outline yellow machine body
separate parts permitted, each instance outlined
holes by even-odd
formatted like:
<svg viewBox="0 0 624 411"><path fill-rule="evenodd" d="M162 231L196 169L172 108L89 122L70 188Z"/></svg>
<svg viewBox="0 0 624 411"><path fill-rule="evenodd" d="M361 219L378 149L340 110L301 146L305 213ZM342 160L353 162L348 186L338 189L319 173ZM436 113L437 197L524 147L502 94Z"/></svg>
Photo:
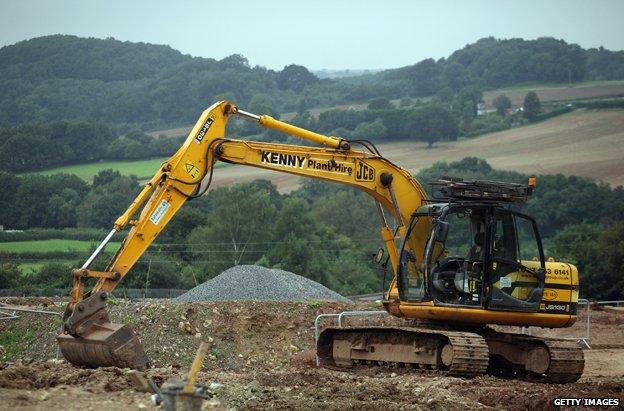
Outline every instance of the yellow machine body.
<svg viewBox="0 0 624 411"><path fill-rule="evenodd" d="M399 300L396 282L393 282L387 298L384 302L386 309L394 315L407 318L470 324L487 324L557 328L569 327L576 322L578 306L578 270L574 265L560 262L546 262L546 283L538 313L533 313L491 310L479 308L453 307L437 305L432 301L420 302L407 302ZM523 278L521 271L507 275L512 282L518 281L535 280ZM529 267L537 267L537 261L524 261L525 265ZM522 287L516 291L522 293Z"/></svg>
<svg viewBox="0 0 624 411"><path fill-rule="evenodd" d="M89 270L88 266L98 249L82 268L74 271L71 298L64 316L65 331L58 339L64 355L74 364L90 366L111 365L119 358L115 352L139 352L130 359L139 358L138 368L147 366L147 360L136 337L110 323L104 310L106 297L124 277L185 202L203 191L202 182L211 178L215 162L219 161L261 168L340 183L355 187L370 195L377 204L381 220L381 234L395 276L385 297L384 305L391 314L410 319L421 319L452 323L517 325L522 326L565 327L575 323L578 297L578 272L571 264L547 262L546 285L540 310L532 313L485 309L478 307L454 307L438 304L432 299L418 302L400 301L396 275L400 257L398 248L406 233L406 226L414 211L429 201L426 191L408 171L394 164L377 153L354 150L349 141L336 137L329 137L293 126L267 116L256 116L239 110L230 102L220 101L204 111L178 151L164 163L125 212L114 223L114 233L130 227L129 233L103 273ZM252 118L260 124L326 146L315 147L224 139L228 119L237 114ZM434 221L421 218L405 245L417 260L422 260ZM94 277L98 281L92 290L85 291L85 281ZM386 215L397 221L393 230L386 222ZM518 273L505 281L524 281ZM537 267L538 262L526 261L525 266ZM126 354L124 365L129 361Z"/></svg>

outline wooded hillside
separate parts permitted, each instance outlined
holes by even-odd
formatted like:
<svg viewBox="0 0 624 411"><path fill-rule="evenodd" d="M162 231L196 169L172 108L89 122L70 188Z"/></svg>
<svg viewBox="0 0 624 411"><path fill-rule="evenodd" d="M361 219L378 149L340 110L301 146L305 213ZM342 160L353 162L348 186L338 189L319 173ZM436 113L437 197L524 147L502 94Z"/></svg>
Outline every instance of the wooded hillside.
<svg viewBox="0 0 624 411"><path fill-rule="evenodd" d="M215 100L227 98L249 107L254 98L265 98L276 111L298 111L312 107L366 101L376 97L400 98L430 96L446 89L456 93L467 86L477 86L483 89L532 82L564 83L585 80L624 79L624 51L613 52L602 48L585 50L577 45L550 38L534 40L484 38L440 60L427 59L410 66L368 75L337 79L319 79L302 66L290 65L279 71L253 65L242 55L232 55L221 60L185 55L167 46L60 35L52 35L20 42L0 49L0 124L8 125L82 119L118 124L140 124L144 127L183 124L193 121L198 112Z"/></svg>

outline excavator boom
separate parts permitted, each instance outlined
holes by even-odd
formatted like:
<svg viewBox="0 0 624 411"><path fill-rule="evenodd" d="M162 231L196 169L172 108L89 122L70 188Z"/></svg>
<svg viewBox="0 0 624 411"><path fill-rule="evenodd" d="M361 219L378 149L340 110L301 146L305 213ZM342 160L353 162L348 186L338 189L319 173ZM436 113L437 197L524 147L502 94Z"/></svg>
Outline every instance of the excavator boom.
<svg viewBox="0 0 624 411"><path fill-rule="evenodd" d="M123 214L115 221L113 229L81 268L72 271L73 282L70 301L64 313L64 332L57 337L62 353L73 364L91 367L116 365L122 367L147 368L149 361L136 335L129 327L111 323L106 312L106 299L187 200L200 195L202 181L211 179L214 164L218 160L268 169L348 184L359 188L371 195L377 202L383 224L381 231L395 271L398 261L394 233L386 223L384 209L399 221L408 221L410 210L419 206L426 197L425 191L409 173L376 154L353 150L349 141L336 137L326 136L285 123L265 115L260 116L242 111L229 102L223 101L215 104L203 112L180 149L164 163ZM284 132L321 145L325 148L224 139L227 121L234 115L257 121L262 126ZM131 227L122 244L104 271L89 270L89 266L113 235L127 227ZM86 281L92 278L97 282L91 291L85 292ZM423 249L425 244L414 244L415 249ZM404 233L404 227L400 226L399 234Z"/></svg>

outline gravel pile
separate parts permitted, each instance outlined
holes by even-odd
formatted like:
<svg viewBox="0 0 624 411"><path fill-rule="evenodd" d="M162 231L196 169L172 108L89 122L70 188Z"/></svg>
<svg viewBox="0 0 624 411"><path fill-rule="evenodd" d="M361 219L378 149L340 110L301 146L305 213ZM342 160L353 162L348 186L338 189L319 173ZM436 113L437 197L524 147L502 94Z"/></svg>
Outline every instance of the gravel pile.
<svg viewBox="0 0 624 411"><path fill-rule="evenodd" d="M291 272L251 265L239 265L226 270L217 276L199 285L173 300L177 302L200 301L226 301L249 300L276 300L287 301L318 300L351 301L346 298L316 282Z"/></svg>

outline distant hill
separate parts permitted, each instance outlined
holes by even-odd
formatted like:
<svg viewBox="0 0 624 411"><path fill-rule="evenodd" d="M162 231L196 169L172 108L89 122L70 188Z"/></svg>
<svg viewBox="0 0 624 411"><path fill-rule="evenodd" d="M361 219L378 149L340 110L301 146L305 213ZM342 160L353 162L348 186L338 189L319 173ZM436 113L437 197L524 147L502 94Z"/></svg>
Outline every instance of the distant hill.
<svg viewBox="0 0 624 411"><path fill-rule="evenodd" d="M0 49L0 126L66 120L87 120L119 125L139 125L143 128L169 127L193 122L200 111L217 99L228 98L249 109L273 113L295 111L307 108L364 102L376 97L390 98L431 96L443 90L454 93L467 86L477 86L484 89L534 82L564 83L592 79L603 80L624 79L624 52L613 52L602 48L585 50L576 45L549 38L528 41L520 39L502 40L491 38L482 39L455 52L446 59L428 59L407 67L335 79L320 79L303 66L290 65L279 71L251 65L243 55L232 55L220 60L184 55L168 46L61 35L52 35L20 42Z"/></svg>
<svg viewBox="0 0 624 411"><path fill-rule="evenodd" d="M254 95L267 94L279 103L295 108L297 94L308 84L317 82L318 78L301 66L291 65L278 72L257 66L251 67L246 57L233 55L220 60L184 55L168 46L126 42L110 39L105 40L62 35L53 35L20 42L0 49L0 124L14 124L60 120L87 119L119 124L174 124L194 120L198 113L218 98L226 98L249 104Z"/></svg>
<svg viewBox="0 0 624 411"><path fill-rule="evenodd" d="M449 88L456 92L467 86L476 85L483 89L502 87L527 83L573 83L585 80L618 80L624 78L624 51L613 52L602 48L585 50L575 44L569 44L564 41L546 37L535 40L512 39L504 40L487 37L452 53L449 57L437 60L427 59L413 65L382 72L374 76L371 80L380 84L398 82L406 86L409 93L416 96L430 96L445 88Z"/></svg>
<svg viewBox="0 0 624 411"><path fill-rule="evenodd" d="M112 81L135 80L154 77L164 70L172 68L179 64L192 60L190 56L184 55L168 46L142 43L123 42L110 38L104 40L64 35L53 35L28 40L0 49L0 78L5 79L19 79L37 84L42 83L49 79L70 79Z"/></svg>

